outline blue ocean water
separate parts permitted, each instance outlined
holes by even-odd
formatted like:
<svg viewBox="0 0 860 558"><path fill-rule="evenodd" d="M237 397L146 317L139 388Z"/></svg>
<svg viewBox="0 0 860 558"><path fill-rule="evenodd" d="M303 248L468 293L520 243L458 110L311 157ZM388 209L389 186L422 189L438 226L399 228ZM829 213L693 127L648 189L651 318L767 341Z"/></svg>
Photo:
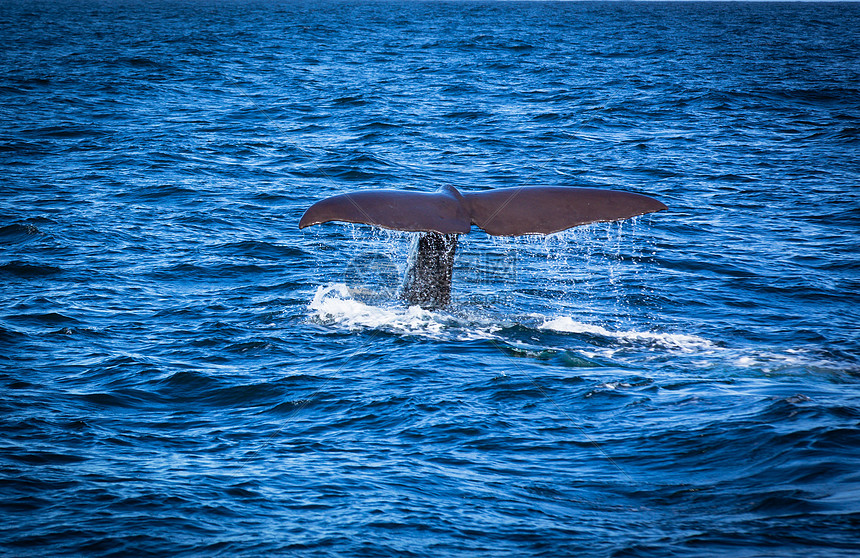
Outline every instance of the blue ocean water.
<svg viewBox="0 0 860 558"><path fill-rule="evenodd" d="M187 556L857 556L860 541L860 5L847 3L254 2L250 1L0 0L0 552L6 555ZM395 298L412 235L333 223L299 231L297 221L309 204L330 195L372 187L433 191L444 183L469 191L528 185L588 186L641 192L667 203L669 211L621 223L588 226L548 237L495 238L476 229L460 238L452 307L433 312L403 306Z"/></svg>

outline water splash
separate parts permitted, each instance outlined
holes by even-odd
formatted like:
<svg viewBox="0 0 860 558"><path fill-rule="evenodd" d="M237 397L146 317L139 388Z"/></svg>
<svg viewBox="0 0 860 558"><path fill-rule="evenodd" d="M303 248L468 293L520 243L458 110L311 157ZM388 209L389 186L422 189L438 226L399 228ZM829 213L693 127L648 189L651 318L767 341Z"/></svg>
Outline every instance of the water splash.
<svg viewBox="0 0 860 558"><path fill-rule="evenodd" d="M647 324L641 324L637 327L613 328L608 325L579 320L565 315L536 313L513 315L494 314L486 309L455 306L443 311L431 311L393 301L377 303L366 300L364 292L354 290L342 282L317 288L308 307L310 321L324 326L353 332L378 331L396 335L446 341L490 340L500 349L513 351L522 356L533 356L538 359L547 352L574 352L587 360L625 367L647 363L660 368L669 358L675 367L682 362L692 378L705 372L727 377L757 373L764 375L806 373L810 370L841 375L846 372L845 363L826 358L811 348L801 348L785 351L764 347L731 346L693 334L659 330Z"/></svg>
<svg viewBox="0 0 860 558"><path fill-rule="evenodd" d="M408 306L392 302L376 305L358 299L364 293L357 293L341 282L332 285L318 287L308 308L312 313L310 317L312 321L325 325L345 328L351 331L372 330L379 330L402 335L414 335L435 338L475 339L489 336L492 324L463 323L456 315L443 311L432 311L423 309L418 306Z"/></svg>

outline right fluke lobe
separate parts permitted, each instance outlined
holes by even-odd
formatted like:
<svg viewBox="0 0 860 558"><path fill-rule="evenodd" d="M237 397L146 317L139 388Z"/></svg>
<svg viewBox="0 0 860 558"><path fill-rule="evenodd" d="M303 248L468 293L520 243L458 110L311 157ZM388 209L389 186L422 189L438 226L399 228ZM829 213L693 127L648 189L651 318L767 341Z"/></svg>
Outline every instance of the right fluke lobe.
<svg viewBox="0 0 860 558"><path fill-rule="evenodd" d="M511 236L529 234L548 234L591 223L621 220L656 211L667 210L666 206L657 200L643 195L621 191L566 187L524 187L500 189L471 193L464 196L468 205L472 223L493 235Z"/></svg>

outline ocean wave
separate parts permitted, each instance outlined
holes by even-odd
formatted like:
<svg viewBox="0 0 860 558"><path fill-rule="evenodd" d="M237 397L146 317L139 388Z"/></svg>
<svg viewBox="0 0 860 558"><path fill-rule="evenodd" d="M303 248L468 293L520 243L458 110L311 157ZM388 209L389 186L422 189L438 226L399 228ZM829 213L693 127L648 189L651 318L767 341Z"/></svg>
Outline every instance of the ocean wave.
<svg viewBox="0 0 860 558"><path fill-rule="evenodd" d="M32 225L24 224L13 224L0 227L0 245L18 244L29 241L43 234L38 228Z"/></svg>
<svg viewBox="0 0 860 558"><path fill-rule="evenodd" d="M20 278L35 278L56 275L63 272L62 268L44 264L39 264L21 261L15 261L0 265L0 274L5 274L14 276Z"/></svg>
<svg viewBox="0 0 860 558"><path fill-rule="evenodd" d="M256 240L247 240L220 244L212 248L213 251L224 256L249 258L276 261L282 261L292 258L299 258L306 257L306 252L300 248L293 246Z"/></svg>

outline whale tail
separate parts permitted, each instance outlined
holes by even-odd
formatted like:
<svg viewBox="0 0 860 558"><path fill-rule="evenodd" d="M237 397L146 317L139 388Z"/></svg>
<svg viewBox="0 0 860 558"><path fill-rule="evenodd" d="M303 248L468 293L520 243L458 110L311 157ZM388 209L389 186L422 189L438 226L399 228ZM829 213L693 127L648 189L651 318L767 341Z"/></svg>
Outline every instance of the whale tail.
<svg viewBox="0 0 860 558"><path fill-rule="evenodd" d="M333 196L313 204L300 219L299 228L332 221L368 224L395 230L457 234L468 233L474 224L492 235L510 236L530 234L549 234L585 224L620 220L667 209L661 202L643 195L622 191L567 187L534 187L508 188L462 194L453 186L446 186L433 193L386 190L369 190Z"/></svg>
<svg viewBox="0 0 860 558"><path fill-rule="evenodd" d="M446 186L433 193L386 190L369 190L333 196L313 204L300 219L299 228L334 221L368 224L395 230L422 232L413 249L400 297L407 302L427 308L444 308L450 301L452 272L458 234L469 233L473 224L493 235L510 236L532 234L548 234L591 223L616 221L667 209L663 203L643 195L621 191L566 187L535 187L509 188L463 194L451 186Z"/></svg>

